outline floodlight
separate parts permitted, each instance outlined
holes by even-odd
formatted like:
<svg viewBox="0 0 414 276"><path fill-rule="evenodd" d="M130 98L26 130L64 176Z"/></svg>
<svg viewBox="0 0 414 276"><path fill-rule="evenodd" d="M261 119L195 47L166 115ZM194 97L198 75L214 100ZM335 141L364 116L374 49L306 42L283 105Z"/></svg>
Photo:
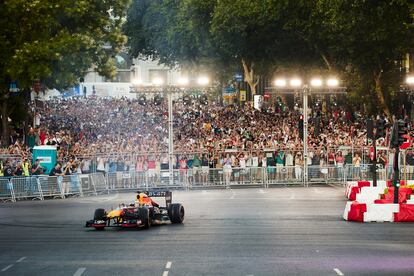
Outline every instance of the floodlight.
<svg viewBox="0 0 414 276"><path fill-rule="evenodd" d="M132 84L138 86L143 84L142 80L140 79L134 79L132 82Z"/></svg>
<svg viewBox="0 0 414 276"><path fill-rule="evenodd" d="M301 79L295 78L293 79L291 79L290 82L290 86L294 87L298 87L301 86L302 82Z"/></svg>
<svg viewBox="0 0 414 276"><path fill-rule="evenodd" d="M321 87L322 85L322 80L319 78L315 78L311 80L311 86L316 87Z"/></svg>
<svg viewBox="0 0 414 276"><path fill-rule="evenodd" d="M276 79L274 83L276 85L274 86L281 87L285 87L287 84L285 79Z"/></svg>
<svg viewBox="0 0 414 276"><path fill-rule="evenodd" d="M339 83L338 79L334 78L330 78L332 79L328 79L327 82L327 86L332 87L336 87L340 84Z"/></svg>
<svg viewBox="0 0 414 276"><path fill-rule="evenodd" d="M184 77L178 79L178 84L182 86L185 86L189 84L189 82L188 78L182 78Z"/></svg>
<svg viewBox="0 0 414 276"><path fill-rule="evenodd" d="M414 75L410 76L407 76L406 80L406 84L410 85L414 85Z"/></svg>
<svg viewBox="0 0 414 276"><path fill-rule="evenodd" d="M163 84L164 82L165 81L161 78L156 77L156 78L153 79L152 82L153 85L157 85L158 86Z"/></svg>
<svg viewBox="0 0 414 276"><path fill-rule="evenodd" d="M197 82L198 82L199 85L204 86L208 85L209 83L209 79L207 77L201 76L203 77L199 77Z"/></svg>

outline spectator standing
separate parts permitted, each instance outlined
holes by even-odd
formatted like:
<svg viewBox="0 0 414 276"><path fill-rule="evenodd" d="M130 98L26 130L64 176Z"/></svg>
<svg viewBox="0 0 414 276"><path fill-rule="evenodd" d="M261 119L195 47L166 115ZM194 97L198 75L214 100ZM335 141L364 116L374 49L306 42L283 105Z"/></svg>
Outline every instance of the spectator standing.
<svg viewBox="0 0 414 276"><path fill-rule="evenodd" d="M44 170L44 169L40 164L40 160L38 159L36 159L34 164L31 168L31 174L37 176L43 174Z"/></svg>
<svg viewBox="0 0 414 276"><path fill-rule="evenodd" d="M60 163L56 163L56 165L51 170L49 174L49 176L63 176L64 174L61 169L61 165Z"/></svg>
<svg viewBox="0 0 414 276"><path fill-rule="evenodd" d="M193 173L196 182L200 182L199 174L201 165L201 159L200 161L199 157L197 153L194 155L193 164Z"/></svg>
<svg viewBox="0 0 414 276"><path fill-rule="evenodd" d="M409 180L413 178L414 166L414 155L412 150L410 150L406 155L406 162L408 173Z"/></svg>
<svg viewBox="0 0 414 276"><path fill-rule="evenodd" d="M13 175L16 176L22 176L23 174L23 170L21 161L20 163L19 161L14 171Z"/></svg>
<svg viewBox="0 0 414 276"><path fill-rule="evenodd" d="M287 174L288 174L287 178L290 179L292 179L293 175L293 172L294 158L291 151L288 151L286 155L286 159L285 161L287 169Z"/></svg>
<svg viewBox="0 0 414 276"><path fill-rule="evenodd" d="M360 171L361 159L358 153L355 153L355 155L352 161L352 163L354 170L354 179L359 180L360 176Z"/></svg>
<svg viewBox="0 0 414 276"><path fill-rule="evenodd" d="M22 171L22 175L28 177L30 176L30 167L31 169L30 163L27 158L24 158L24 159L21 165Z"/></svg>
<svg viewBox="0 0 414 276"><path fill-rule="evenodd" d="M295 156L295 178L296 180L300 180L302 178L302 174L303 160L301 152L298 152Z"/></svg>
<svg viewBox="0 0 414 276"><path fill-rule="evenodd" d="M13 171L12 166L10 162L11 161L6 161L3 168L4 177L13 177L14 175L14 169Z"/></svg>
<svg viewBox="0 0 414 276"><path fill-rule="evenodd" d="M337 178L342 179L343 175L344 168L344 164L345 160L343 156L342 155L342 151L338 151L336 158Z"/></svg>
<svg viewBox="0 0 414 276"><path fill-rule="evenodd" d="M3 177L4 175L4 169L3 160L0 160L0 177Z"/></svg>
<svg viewBox="0 0 414 276"><path fill-rule="evenodd" d="M207 154L203 154L202 157L201 161L202 173L202 181L205 185L207 183L209 171L209 160L207 156Z"/></svg>
<svg viewBox="0 0 414 276"><path fill-rule="evenodd" d="M276 163L276 167L277 171L276 171L278 179L281 179L284 165L285 154L283 150L279 150L278 155L277 153Z"/></svg>

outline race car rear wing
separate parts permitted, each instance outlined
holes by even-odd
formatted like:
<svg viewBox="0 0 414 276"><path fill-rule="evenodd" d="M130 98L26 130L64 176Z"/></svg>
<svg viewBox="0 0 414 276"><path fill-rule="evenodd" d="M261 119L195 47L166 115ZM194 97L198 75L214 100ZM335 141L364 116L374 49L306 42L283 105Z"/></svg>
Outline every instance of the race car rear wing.
<svg viewBox="0 0 414 276"><path fill-rule="evenodd" d="M172 192L168 190L152 190L150 191L146 191L142 192L144 193L150 197L164 197L166 202L166 207L170 207L169 206L172 202ZM137 192L140 193L140 191Z"/></svg>

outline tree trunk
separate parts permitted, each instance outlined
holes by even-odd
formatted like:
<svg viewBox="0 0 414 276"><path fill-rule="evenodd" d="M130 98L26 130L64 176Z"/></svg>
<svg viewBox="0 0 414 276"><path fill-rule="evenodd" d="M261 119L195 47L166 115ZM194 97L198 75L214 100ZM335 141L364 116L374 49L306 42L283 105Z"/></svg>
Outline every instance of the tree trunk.
<svg viewBox="0 0 414 276"><path fill-rule="evenodd" d="M252 97L256 94L256 88L259 82L259 77L254 74L254 63L248 64L247 63L244 59L242 59L242 63L244 72L244 77L249 86L251 91Z"/></svg>
<svg viewBox="0 0 414 276"><path fill-rule="evenodd" d="M388 106L385 101L384 95L382 90L381 79L382 74L381 71L378 73L374 72L375 91L377 95L378 99L382 109L383 109L385 114L391 123L393 122L392 118L391 113Z"/></svg>
<svg viewBox="0 0 414 276"><path fill-rule="evenodd" d="M325 54L321 54L321 56L323 60L329 71L332 71L332 67L330 62L329 60Z"/></svg>
<svg viewBox="0 0 414 276"><path fill-rule="evenodd" d="M1 130L2 128L1 137L1 144L4 146L8 146L9 144L9 130L8 113L7 99L6 99L1 102Z"/></svg>

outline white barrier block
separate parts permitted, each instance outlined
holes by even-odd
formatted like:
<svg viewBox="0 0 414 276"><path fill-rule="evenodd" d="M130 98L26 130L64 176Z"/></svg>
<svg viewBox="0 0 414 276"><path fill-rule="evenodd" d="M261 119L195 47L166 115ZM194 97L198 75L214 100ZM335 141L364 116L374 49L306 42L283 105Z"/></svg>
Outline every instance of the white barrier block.
<svg viewBox="0 0 414 276"><path fill-rule="evenodd" d="M413 198L411 199L407 200L406 204L414 204L414 198L412 195Z"/></svg>
<svg viewBox="0 0 414 276"><path fill-rule="evenodd" d="M377 186L378 188L382 188L382 193L386 187L387 189L387 183L388 182L384 181L380 180L382 181L377 181Z"/></svg>
<svg viewBox="0 0 414 276"><path fill-rule="evenodd" d="M367 212L364 213L364 222L393 222L394 218L394 213L398 213L399 211L399 204L367 204Z"/></svg>
<svg viewBox="0 0 414 276"><path fill-rule="evenodd" d="M384 189L379 187L362 187L361 190L361 192L356 195L356 201L363 203L374 203L374 200L379 199L380 199L380 193L381 195L384 191Z"/></svg>
<svg viewBox="0 0 414 276"><path fill-rule="evenodd" d="M394 214L393 213L389 213L371 212L365 212L364 215L364 222L393 222L394 218Z"/></svg>
<svg viewBox="0 0 414 276"><path fill-rule="evenodd" d="M352 202L353 201L348 201L346 204L345 209L343 215L344 220L348 220L348 214L351 208Z"/></svg>
<svg viewBox="0 0 414 276"><path fill-rule="evenodd" d="M399 204L388 203L386 204L367 204L367 212L373 211L374 212L378 211L383 212L391 212L398 213L399 211Z"/></svg>

